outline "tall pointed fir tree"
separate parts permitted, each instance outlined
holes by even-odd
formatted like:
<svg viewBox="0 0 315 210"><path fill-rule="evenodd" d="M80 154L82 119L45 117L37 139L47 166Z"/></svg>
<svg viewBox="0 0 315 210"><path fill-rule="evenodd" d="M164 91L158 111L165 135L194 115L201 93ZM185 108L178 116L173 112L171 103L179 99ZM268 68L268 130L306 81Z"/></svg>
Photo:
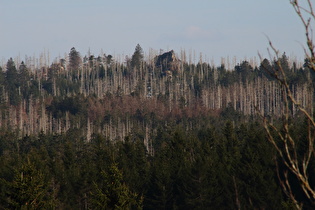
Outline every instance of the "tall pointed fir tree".
<svg viewBox="0 0 315 210"><path fill-rule="evenodd" d="M12 58L10 58L7 63L7 67L6 65L7 70L5 74L6 80L6 88L8 92L10 104L13 105L18 105L19 101L18 82L18 74L15 63L14 62Z"/></svg>
<svg viewBox="0 0 315 210"><path fill-rule="evenodd" d="M79 52L73 47L74 48L71 48L69 55L69 70L77 70L80 66L80 65L82 62L82 60Z"/></svg>
<svg viewBox="0 0 315 210"><path fill-rule="evenodd" d="M137 44L137 46L135 48L134 54L132 56L131 60L131 64L132 68L136 68L139 69L142 61L143 61L144 56L143 54L143 50L140 45L141 44Z"/></svg>

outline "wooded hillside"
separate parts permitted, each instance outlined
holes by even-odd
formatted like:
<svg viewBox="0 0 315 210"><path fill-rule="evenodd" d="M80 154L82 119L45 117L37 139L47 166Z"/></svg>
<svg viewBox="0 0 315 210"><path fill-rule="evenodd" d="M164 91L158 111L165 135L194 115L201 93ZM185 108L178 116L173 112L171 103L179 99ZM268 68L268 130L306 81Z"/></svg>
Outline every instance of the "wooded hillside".
<svg viewBox="0 0 315 210"><path fill-rule="evenodd" d="M49 59L44 55L39 58L11 59L2 67L0 77L0 208L63 209L118 209L292 209L294 205L281 189L284 173L294 186L294 197L307 208L313 205L302 192L295 177L279 159L273 146L269 144L262 120L257 115L268 118L282 133L281 119L285 107L283 87L269 72L277 73L281 64L296 100L312 114L314 106L314 84L315 74L308 69L308 65L299 65L284 54L277 60L263 59L260 64L245 60L233 66L226 64L215 66L204 61L192 62L191 56L183 52L150 53L146 56L141 47L137 44L134 54L123 59L109 55L82 55L73 47L68 55L49 64ZM294 104L289 104L290 120L290 134L296 139L297 157L302 157L306 150L306 135L311 132L307 120ZM314 161L310 159L308 172L311 186L314 186Z"/></svg>
<svg viewBox="0 0 315 210"><path fill-rule="evenodd" d="M0 126L18 131L21 136L39 133L61 133L73 128L85 129L88 141L93 133L103 134L113 140L118 139L124 139L136 124L141 124L142 129L153 131L152 123L145 120L147 116L154 115L160 119L165 119L170 116L174 116L180 119L189 119L195 116L213 115L218 116L226 109L230 109L248 116L253 116L259 111L262 115L277 117L282 115L281 103L282 99L280 86L277 81L268 74L265 68L277 68L276 61L263 60L259 66L252 66L248 61L244 61L227 70L224 64L217 67L204 62L192 63L190 58L187 63L186 53L181 51L180 56L173 51L158 55L152 53L144 60L144 54L139 44L131 57L121 61L110 55L102 55L98 56L90 55L81 57L79 52L72 48L69 55L47 66L43 55L37 64L34 59L27 58L20 63L10 59L2 70L0 81L1 113ZM289 79L294 96L305 107L312 111L314 99L313 75L307 67L299 66L284 54L280 59ZM296 115L296 108L292 106L292 115Z"/></svg>

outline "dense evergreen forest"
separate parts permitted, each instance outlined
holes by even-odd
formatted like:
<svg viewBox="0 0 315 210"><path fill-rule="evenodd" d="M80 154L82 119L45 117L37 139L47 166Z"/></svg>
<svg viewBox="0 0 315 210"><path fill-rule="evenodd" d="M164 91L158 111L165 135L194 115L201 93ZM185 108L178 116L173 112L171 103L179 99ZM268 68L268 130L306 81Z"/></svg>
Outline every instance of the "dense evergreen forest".
<svg viewBox="0 0 315 210"><path fill-rule="evenodd" d="M144 54L141 46L137 44L133 56L123 58L103 54L96 56L90 54L83 56L74 48L63 58L59 58L50 64L46 54L37 59L28 57L23 60L10 58L0 71L0 209L25 208L40 209L292 209L293 205L289 197L281 188L282 172L288 167L280 162L274 147L269 142L260 116L266 117L281 129L281 118L283 114L283 93L279 81L269 73L268 69L278 70L280 64L285 73L294 97L309 113L313 113L314 101L314 83L315 75L308 67L308 59L302 65L292 61L284 54L276 60L263 59L259 65L245 60L228 69L226 64L215 66L203 61L201 56L198 62L192 62L192 56L183 51L178 54L174 51ZM308 123L297 107L291 103L289 107L291 133L298 141L300 155L304 154ZM292 187L298 200L303 203L306 209L315 205L306 198L297 182ZM314 186L315 163L311 160L309 170L310 183ZM296 178L289 173L290 180L294 183Z"/></svg>

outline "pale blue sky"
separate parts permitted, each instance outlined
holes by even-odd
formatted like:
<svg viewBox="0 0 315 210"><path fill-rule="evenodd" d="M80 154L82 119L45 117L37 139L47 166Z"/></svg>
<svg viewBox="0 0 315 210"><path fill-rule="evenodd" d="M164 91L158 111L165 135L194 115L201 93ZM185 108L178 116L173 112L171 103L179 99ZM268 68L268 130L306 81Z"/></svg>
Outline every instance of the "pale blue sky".
<svg viewBox="0 0 315 210"><path fill-rule="evenodd" d="M276 47L290 55L294 55L303 60L303 50L300 44L305 42L303 27L288 0L160 0L156 1L150 0L51 0L0 0L0 59L6 59L20 55L23 60L24 55L37 56L45 50L50 52L51 59L69 52L71 47L75 47L84 56L89 50L96 55L102 51L107 54L120 54L131 55L138 42L147 54L150 48L157 50L168 50L173 49L179 53L181 49L188 51L195 51L197 55L201 52L208 60L213 59L217 65L221 57L235 56L239 59L257 57L259 51L263 56L268 57L267 51L268 41L264 34L268 35Z"/></svg>

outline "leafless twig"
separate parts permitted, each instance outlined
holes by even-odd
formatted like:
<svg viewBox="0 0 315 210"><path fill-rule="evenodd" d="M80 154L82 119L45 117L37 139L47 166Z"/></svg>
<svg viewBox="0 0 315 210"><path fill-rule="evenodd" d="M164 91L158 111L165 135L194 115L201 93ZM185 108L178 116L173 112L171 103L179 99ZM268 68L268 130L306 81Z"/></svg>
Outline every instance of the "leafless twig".
<svg viewBox="0 0 315 210"><path fill-rule="evenodd" d="M314 186L311 186L309 181L308 170L311 159L314 158L314 138L315 122L310 111L295 99L289 84L279 56L279 52L273 45L269 38L267 37L269 41L269 45L272 51L275 56L274 60L276 65L271 69L265 68L268 73L279 82L278 83L282 92L283 111L282 116L282 128L280 129L271 122L264 116L261 115L269 142L274 146L282 162L287 168L296 178L298 181L300 186L308 200L315 206L315 191ZM311 22L315 20L315 16L311 1L310 0L306 0L308 8L303 8L298 0L290 0L291 5L292 4L295 11L301 20L304 26L307 46L307 51L305 48L305 53L308 63L308 68L315 72L315 49L313 39L313 32L311 26ZM302 157L298 156L298 147L296 143L297 140L292 135L291 129L289 125L289 119L291 115L290 104L296 107L304 115L308 122L307 135L307 148L303 152ZM295 194L292 190L291 186L292 184L288 177L288 170L284 171L282 176L280 176L280 170L277 163L277 174L282 188L284 192L292 201L295 205L297 209L302 209L303 204L296 199Z"/></svg>

